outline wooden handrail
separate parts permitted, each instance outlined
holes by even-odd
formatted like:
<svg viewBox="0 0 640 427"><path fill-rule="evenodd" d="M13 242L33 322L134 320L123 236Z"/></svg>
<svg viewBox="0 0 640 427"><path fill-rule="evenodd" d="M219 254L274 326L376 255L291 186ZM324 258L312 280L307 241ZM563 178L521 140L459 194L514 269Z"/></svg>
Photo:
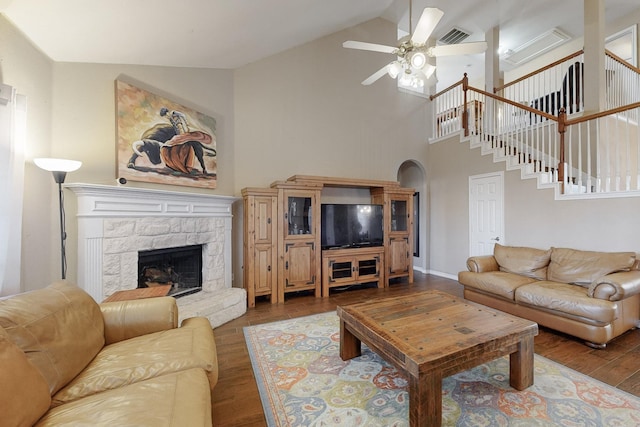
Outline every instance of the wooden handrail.
<svg viewBox="0 0 640 427"><path fill-rule="evenodd" d="M565 109L561 108L557 116L547 113L517 102L475 87L469 86L466 72L463 79L455 83L444 90L434 95L430 96L431 100L460 85L463 91L462 126L465 136L469 136L469 128L467 107L468 99L467 92L470 90L484 96L509 105L555 122L557 123L558 141L558 150L557 179L561 186L561 191L564 192L565 181L567 172L565 169L566 153L565 137L566 131L570 126L635 109L640 109L640 102L636 102L625 106L614 108L604 111L586 115L568 121ZM632 70L640 74L640 69L631 66L624 61L607 51L607 54ZM574 57L582 53L582 50L553 64L545 68L549 68Z"/></svg>
<svg viewBox="0 0 640 427"><path fill-rule="evenodd" d="M587 115L570 120L567 120L565 124L569 126L596 119L610 115L617 114L629 110L636 108L640 108L640 102L636 102L625 106L615 108L600 112Z"/></svg>
<svg viewBox="0 0 640 427"><path fill-rule="evenodd" d="M636 73L640 74L640 68L634 66L623 59L619 57L610 51L609 50L605 50L605 54L613 59L617 62L635 72Z"/></svg>
<svg viewBox="0 0 640 427"><path fill-rule="evenodd" d="M513 81L493 89L494 93L496 93L510 86L520 82L549 69L552 68L584 53L583 49L576 52L565 57L550 64L532 72Z"/></svg>
<svg viewBox="0 0 640 427"><path fill-rule="evenodd" d="M454 83L448 87L433 95L430 95L429 99L432 101L436 98L444 94L444 93L449 91L459 85L462 85L464 80L464 78L459 81L455 83Z"/></svg>
<svg viewBox="0 0 640 427"><path fill-rule="evenodd" d="M486 96L491 98L514 106L525 110L537 115L542 116L550 120L558 122L558 117L542 111L532 108L528 106L491 93L471 86L469 86L468 89Z"/></svg>

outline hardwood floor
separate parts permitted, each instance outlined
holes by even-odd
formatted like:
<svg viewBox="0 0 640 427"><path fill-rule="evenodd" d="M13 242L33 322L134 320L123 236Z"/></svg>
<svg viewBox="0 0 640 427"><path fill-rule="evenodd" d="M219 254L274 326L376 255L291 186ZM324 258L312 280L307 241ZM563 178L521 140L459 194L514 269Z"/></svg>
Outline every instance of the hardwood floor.
<svg viewBox="0 0 640 427"><path fill-rule="evenodd" d="M329 298L315 298L312 294L288 295L284 303L272 304L267 300L257 302L256 307L248 310L245 315L215 329L219 369L219 381L213 391L212 400L213 426L266 426L263 410L244 338L242 327L335 310L336 306L360 301L377 296L409 294L429 289L438 289L462 297L462 287L457 281L416 272L413 284L397 283L386 289L354 287L346 291L333 290ZM539 335L535 339L535 352L550 359L625 391L640 397L640 329L630 331L614 340L603 350L591 349L575 338L541 327Z"/></svg>

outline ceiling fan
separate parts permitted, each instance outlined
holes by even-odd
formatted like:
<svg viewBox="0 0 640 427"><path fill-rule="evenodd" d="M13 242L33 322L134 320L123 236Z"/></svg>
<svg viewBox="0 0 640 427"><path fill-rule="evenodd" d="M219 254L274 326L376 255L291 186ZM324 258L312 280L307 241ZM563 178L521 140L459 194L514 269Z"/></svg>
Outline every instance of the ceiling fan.
<svg viewBox="0 0 640 427"><path fill-rule="evenodd" d="M412 34L411 28L412 18L411 4L410 0L409 21L410 28L409 35L400 39L398 47L355 41L345 41L342 47L347 48L394 54L398 58L386 65L363 81L362 85L370 85L386 74L393 78L398 78L402 85L415 88L423 88L426 82L435 83L435 76L432 80L436 67L427 63L427 57L435 57L483 53L487 48L487 43L483 41L427 47L426 42L445 13L437 8L425 8Z"/></svg>

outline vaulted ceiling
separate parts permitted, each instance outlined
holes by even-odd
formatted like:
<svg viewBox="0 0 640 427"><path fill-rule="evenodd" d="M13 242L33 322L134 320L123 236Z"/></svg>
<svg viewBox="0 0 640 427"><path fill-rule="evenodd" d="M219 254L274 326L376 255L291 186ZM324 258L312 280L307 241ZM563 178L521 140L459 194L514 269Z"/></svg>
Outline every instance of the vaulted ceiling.
<svg viewBox="0 0 640 427"><path fill-rule="evenodd" d="M0 0L0 11L36 45L54 61L69 62L113 63L233 69L377 17L381 17L398 24L401 29L409 30L409 0L184 0L180 1L170 0ZM446 13L433 34L437 39L455 26L472 34L467 41L483 40L486 31L496 26L500 26L500 41L507 48L514 48L553 28L559 28L573 38L583 36L583 0L474 0L462 1L440 0L413 0L413 26L424 7L438 7ZM605 0L607 23L615 20L639 8L637 0Z"/></svg>

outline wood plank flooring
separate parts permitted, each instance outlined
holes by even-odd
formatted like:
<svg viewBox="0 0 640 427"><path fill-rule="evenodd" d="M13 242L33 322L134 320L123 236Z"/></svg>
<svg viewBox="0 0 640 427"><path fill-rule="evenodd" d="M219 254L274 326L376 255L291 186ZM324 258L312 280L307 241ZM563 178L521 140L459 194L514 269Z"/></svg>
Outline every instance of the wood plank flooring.
<svg viewBox="0 0 640 427"><path fill-rule="evenodd" d="M397 283L384 290L371 287L353 287L347 290L333 289L329 298L316 298L311 294L287 295L284 303L272 304L267 300L259 300L254 307L241 317L214 329L219 365L219 380L212 395L213 426L266 426L263 410L243 334L243 327L335 310L337 305L359 302L373 297L409 294L429 289L437 289L462 297L462 287L457 281L416 272L413 284ZM535 352L550 359L625 391L640 397L640 329L630 331L609 343L605 350L591 349L575 338L541 327L539 335L535 339Z"/></svg>

